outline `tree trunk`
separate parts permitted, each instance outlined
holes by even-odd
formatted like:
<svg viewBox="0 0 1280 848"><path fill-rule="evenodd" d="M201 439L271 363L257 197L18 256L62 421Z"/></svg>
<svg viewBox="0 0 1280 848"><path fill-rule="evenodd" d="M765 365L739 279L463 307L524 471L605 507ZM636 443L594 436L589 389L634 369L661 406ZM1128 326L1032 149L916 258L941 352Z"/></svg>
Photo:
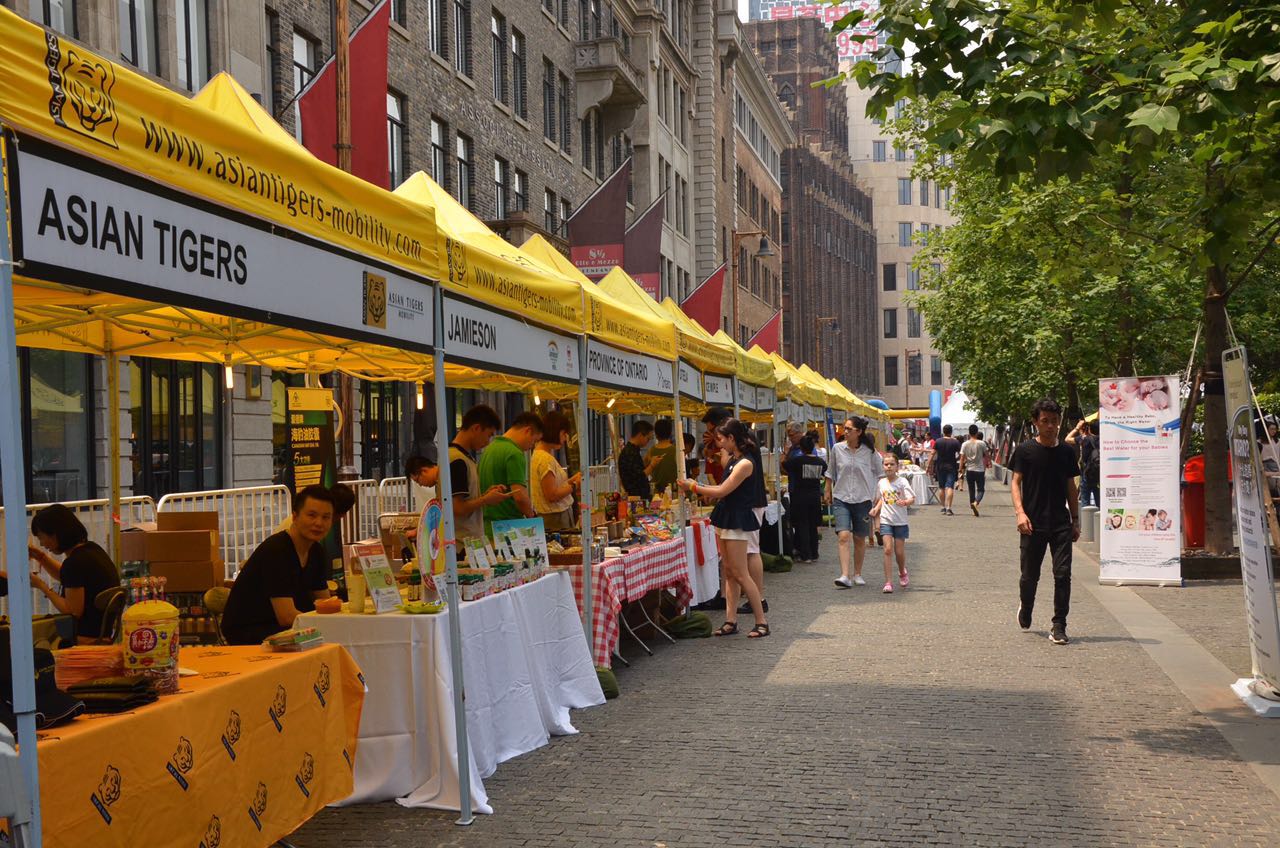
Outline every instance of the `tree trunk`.
<svg viewBox="0 0 1280 848"><path fill-rule="evenodd" d="M1204 357L1201 375L1203 382L1205 481L1205 546L1209 552L1230 553L1232 549L1232 513L1230 485L1227 478L1228 453L1226 411L1220 358L1227 345L1226 274L1222 266L1215 264L1208 269L1206 292L1203 308L1204 332Z"/></svg>

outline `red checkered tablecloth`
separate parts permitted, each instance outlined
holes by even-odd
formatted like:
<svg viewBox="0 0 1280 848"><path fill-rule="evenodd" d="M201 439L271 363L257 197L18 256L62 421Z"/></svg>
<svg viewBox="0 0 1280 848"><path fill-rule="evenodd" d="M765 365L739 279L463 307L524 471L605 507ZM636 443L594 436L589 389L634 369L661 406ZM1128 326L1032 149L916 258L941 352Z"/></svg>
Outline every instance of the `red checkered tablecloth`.
<svg viewBox="0 0 1280 848"><path fill-rule="evenodd" d="M592 565L592 594L593 604L592 627L592 652L594 664L611 668L611 657L619 639L618 617L625 594L625 582L621 558ZM580 611L583 606L583 567L579 565L569 567L576 602Z"/></svg>
<svg viewBox="0 0 1280 848"><path fill-rule="evenodd" d="M684 540L680 539L648 546L592 566L593 609L592 622L593 643L592 650L595 664L610 667L612 654L619 640L618 616L625 601L639 600L651 591L666 588L674 589L678 603L685 607L693 595L688 576L687 558ZM569 566L576 600L581 611L582 605L582 565Z"/></svg>
<svg viewBox="0 0 1280 848"><path fill-rule="evenodd" d="M686 606L692 596L692 589L689 584L686 546L682 536L676 539L643 547L622 557L626 582L625 601L639 600L652 591L667 588L673 588L680 607Z"/></svg>

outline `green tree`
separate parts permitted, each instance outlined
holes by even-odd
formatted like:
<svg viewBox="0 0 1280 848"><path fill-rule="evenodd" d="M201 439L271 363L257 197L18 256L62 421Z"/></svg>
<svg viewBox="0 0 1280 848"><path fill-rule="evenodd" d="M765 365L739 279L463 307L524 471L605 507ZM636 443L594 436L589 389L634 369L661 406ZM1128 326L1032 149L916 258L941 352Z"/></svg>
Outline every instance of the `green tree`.
<svg viewBox="0 0 1280 848"><path fill-rule="evenodd" d="M874 57L883 60L913 52L909 74L882 72L873 61L859 63L850 74L871 91L868 112L881 118L897 100L918 98L940 107L936 120L920 130L929 143L1008 183L1027 177L1041 183L1079 179L1116 155L1129 162L1128 173L1174 161L1195 167L1186 186L1188 201L1166 225L1181 238L1167 246L1198 281L1202 329L1206 464L1206 546L1215 551L1231 547L1229 490L1226 478L1226 429L1220 365L1228 334L1227 303L1265 259L1280 229L1280 183L1273 179L1280 153L1280 51L1280 6L1237 0L1163 3L1146 0L887 0L881 7L877 24L885 44ZM851 27L862 15L853 12L838 24Z"/></svg>

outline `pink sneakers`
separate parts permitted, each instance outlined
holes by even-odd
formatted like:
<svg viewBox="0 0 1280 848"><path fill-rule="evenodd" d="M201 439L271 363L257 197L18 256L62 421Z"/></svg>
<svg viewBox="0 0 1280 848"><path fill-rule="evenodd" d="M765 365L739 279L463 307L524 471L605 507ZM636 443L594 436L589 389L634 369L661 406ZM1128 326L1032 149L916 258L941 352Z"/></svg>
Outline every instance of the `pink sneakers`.
<svg viewBox="0 0 1280 848"><path fill-rule="evenodd" d="M909 587L909 575L905 569L900 572L899 581L899 585L903 588Z"/></svg>
<svg viewBox="0 0 1280 848"><path fill-rule="evenodd" d="M886 582L883 587L882 592L888 594L893 593L894 589L893 588L892 582Z"/></svg>

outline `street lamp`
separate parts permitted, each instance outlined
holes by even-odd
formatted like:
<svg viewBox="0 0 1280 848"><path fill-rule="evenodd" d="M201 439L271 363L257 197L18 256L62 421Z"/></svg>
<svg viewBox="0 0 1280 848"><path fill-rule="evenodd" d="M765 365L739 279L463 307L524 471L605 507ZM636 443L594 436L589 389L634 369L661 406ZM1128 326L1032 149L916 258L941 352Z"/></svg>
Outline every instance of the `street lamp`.
<svg viewBox="0 0 1280 848"><path fill-rule="evenodd" d="M815 332L814 336L815 344L815 365L818 373L823 374L822 325L827 324L831 325L832 333L839 334L840 330L837 316L815 316L814 321Z"/></svg>
<svg viewBox="0 0 1280 848"><path fill-rule="evenodd" d="M738 256L740 243L743 238L758 236L762 238L755 256L761 258L771 258L776 255L772 249L769 241L767 232L761 229L736 231L732 234L732 262L733 274L732 307L733 331L731 335L736 338L739 330L738 290L740 285Z"/></svg>

